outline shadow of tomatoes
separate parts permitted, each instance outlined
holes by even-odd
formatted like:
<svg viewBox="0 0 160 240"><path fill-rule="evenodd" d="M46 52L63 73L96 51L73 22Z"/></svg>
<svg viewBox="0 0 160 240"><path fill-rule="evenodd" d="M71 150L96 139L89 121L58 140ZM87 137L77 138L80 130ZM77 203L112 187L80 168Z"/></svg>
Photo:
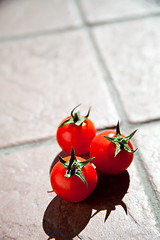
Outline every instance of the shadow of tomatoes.
<svg viewBox="0 0 160 240"><path fill-rule="evenodd" d="M121 205L123 208L126 214L127 214L127 208L126 204L122 200L125 195L126 194L129 187L130 179L128 171L126 171L118 175L108 175L97 171L98 177L98 181L97 186L94 192L93 193L86 201L92 209L96 210L96 211L92 216L92 217L96 215L98 212L106 210L106 213L104 221L106 221L108 217L113 210L115 210L116 206Z"/></svg>
<svg viewBox="0 0 160 240"><path fill-rule="evenodd" d="M60 197L56 196L50 203L47 208L44 214L43 221L43 228L45 232L49 237L49 239L54 238L57 240L70 240L79 234L85 227L88 223L91 217L92 210L88 205L86 202L76 203L67 202L67 201L61 199Z"/></svg>
<svg viewBox="0 0 160 240"><path fill-rule="evenodd" d="M86 227L90 220L94 216L101 211L106 211L104 222L106 221L113 210L115 210L118 205L122 206L127 215L127 208L126 204L122 200L126 193L129 187L130 181L130 177L128 171L126 171L118 175L107 175L97 171L98 179L97 185L95 191L91 194L89 198L82 202L76 203L72 203L64 200L57 196L50 202L45 211L43 218L43 226L44 232L50 237L47 239L66 240L72 240L76 236ZM50 168L50 174L52 169L58 160L58 155L61 155L63 157L67 156L64 152L60 152L53 161ZM92 210L95 210L94 214L92 214ZM87 156L83 157L87 159Z"/></svg>

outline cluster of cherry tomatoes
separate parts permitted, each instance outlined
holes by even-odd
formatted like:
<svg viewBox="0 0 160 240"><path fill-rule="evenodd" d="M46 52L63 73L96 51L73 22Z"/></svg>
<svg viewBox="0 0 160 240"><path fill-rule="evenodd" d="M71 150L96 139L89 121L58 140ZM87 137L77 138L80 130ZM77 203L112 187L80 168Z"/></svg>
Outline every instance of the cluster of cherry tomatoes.
<svg viewBox="0 0 160 240"><path fill-rule="evenodd" d="M115 130L106 130L98 134L97 135L96 129L92 121L88 117L90 112L90 108L86 116L81 116L79 111L75 113L75 110L79 105L72 110L71 115L64 119L60 124L57 130L57 141L64 152L68 154L69 156L63 158L59 155L59 160L52 169L50 177L51 185L55 193L60 197L65 200L73 202L80 202L87 198L95 190L97 183L97 169L105 174L119 174L123 172L128 168L132 161L135 150L130 140L136 132L136 130L128 136L121 134L119 123L119 121ZM89 153L90 158L86 160L83 156L88 153Z"/></svg>

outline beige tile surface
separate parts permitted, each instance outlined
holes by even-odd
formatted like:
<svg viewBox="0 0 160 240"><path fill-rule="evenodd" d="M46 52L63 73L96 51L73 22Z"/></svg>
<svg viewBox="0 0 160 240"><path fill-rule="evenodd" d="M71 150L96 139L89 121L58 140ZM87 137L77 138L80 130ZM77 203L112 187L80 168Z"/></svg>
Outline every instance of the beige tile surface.
<svg viewBox="0 0 160 240"><path fill-rule="evenodd" d="M159 126L160 114L160 67L160 20L158 16L160 7L159 0L121 0L117 1L103 0L13 0L0 0L0 239L5 240L15 239L37 240L51 238L58 240L98 240L120 240L160 240L160 230L159 209L160 204L159 173L159 140L160 130ZM55 137L57 127L61 120L70 114L71 110L81 102L79 109L82 115L86 114L91 105L90 119L94 122L97 129L109 128L115 126L120 119L122 133L127 134L138 128L137 132L133 139L133 144L138 150L132 163L127 172L116 176L105 175L98 173L99 181L95 192L85 202L75 204L64 201L53 193L47 193L51 188L49 178L49 173L51 168L57 160L57 154L63 155Z"/></svg>
<svg viewBox="0 0 160 240"><path fill-rule="evenodd" d="M159 185L160 179L160 174L159 176L160 170L160 161L159 163L160 155L159 145L160 139L160 134L159 136L160 128L160 124L158 123L154 123L156 124L150 124L149 126L145 126L140 128L137 133L136 139L138 150L140 154L144 164L149 176L152 183L158 195L160 196L160 183Z"/></svg>
<svg viewBox="0 0 160 240"><path fill-rule="evenodd" d="M56 143L49 146L45 146L1 156L0 157L0 167L1 171L0 178L0 193L1 199L0 210L2 214L0 219L1 233L1 239L15 239L19 240L23 238L27 240L34 239L36 240L48 238L45 232L54 237L61 236L61 240L65 239L69 240L69 233L75 240L79 237L75 237L74 230L83 239L98 239L105 240L107 235L111 240L124 239L128 240L132 239L141 240L158 239L159 233L156 227L156 222L147 198L144 191L142 183L135 168L134 163L130 166L129 171L117 176L99 176L99 181L98 189L102 183L105 188L101 191L96 192L92 195L91 200L87 200L82 203L78 203L74 204L66 202L57 197L54 193L50 194L46 192L51 189L49 179L49 171L53 161L61 151ZM112 211L105 222L104 221L107 209ZM97 209L101 211L91 218L91 214L94 214ZM125 204L128 212L127 216L124 209Z"/></svg>
<svg viewBox="0 0 160 240"><path fill-rule="evenodd" d="M0 124L1 128L0 135L0 145L1 147L13 144L21 143L55 136L57 127L64 118L69 115L72 109L78 104L82 104L80 108L81 114L86 114L90 105L92 109L90 117L95 124L96 128L101 128L108 125L112 126L116 124L119 118L109 92L103 78L94 56L92 49L89 44L87 36L84 31L73 31L75 32L64 33L57 35L42 37L9 43L0 44L0 54L1 58L0 71L0 83L2 91L1 94L0 109L1 113Z"/></svg>
<svg viewBox="0 0 160 240"><path fill-rule="evenodd" d="M85 16L87 22L91 23L95 23L103 21L113 21L117 19L122 19L135 17L144 16L148 14L154 13L158 13L160 12L160 8L159 1L149 0L133 0L135 1L129 0L117 0L113 2L112 0L81 0L82 9L83 9Z"/></svg>
<svg viewBox="0 0 160 240"><path fill-rule="evenodd" d="M73 0L51 0L47 1L43 0L13 0L15 1L9 0L0 1L0 37L8 37L24 35L29 34L50 31L65 28L79 26L81 25L81 21L78 14L77 9L75 5Z"/></svg>
<svg viewBox="0 0 160 240"><path fill-rule="evenodd" d="M130 21L125 23L118 23L99 27L92 29L98 46L107 68L110 73L116 89L118 90L120 98L122 102L128 117L131 122L141 122L160 118L160 81L158 81L160 74L159 68L160 64L160 37L159 30L160 20L159 16L154 18L134 21Z"/></svg>

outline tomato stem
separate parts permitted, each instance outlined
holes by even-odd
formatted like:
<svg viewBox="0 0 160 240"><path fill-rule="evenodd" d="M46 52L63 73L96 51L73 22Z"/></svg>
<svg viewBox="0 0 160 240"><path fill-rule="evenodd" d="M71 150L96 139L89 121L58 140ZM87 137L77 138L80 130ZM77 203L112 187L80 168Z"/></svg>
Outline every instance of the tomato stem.
<svg viewBox="0 0 160 240"><path fill-rule="evenodd" d="M71 112L71 117L68 119L62 122L59 127L60 128L67 124L72 123L73 123L77 126L81 126L83 123L88 117L90 113L91 107L89 109L86 115L85 116L81 116L79 111L74 113L74 111L78 106L79 108L80 104L78 105L74 108L73 109Z"/></svg>
<svg viewBox="0 0 160 240"><path fill-rule="evenodd" d="M123 149L130 153L132 153L136 151L138 149L133 150L130 148L128 144L130 140L133 136L136 133L137 129L129 135L127 137L123 137L121 134L120 129L120 127L119 120L116 127L116 136L117 137L113 138L107 136L103 136L111 142L115 144L116 145L115 158L119 152Z"/></svg>
<svg viewBox="0 0 160 240"><path fill-rule="evenodd" d="M48 190L50 191L46 191L49 193L55 192L52 190Z"/></svg>
<svg viewBox="0 0 160 240"><path fill-rule="evenodd" d="M65 176L66 178L70 178L72 175L76 175L77 176L84 182L87 187L88 187L88 184L82 172L82 169L83 167L94 159L94 157L92 158L90 158L82 162L78 161L75 155L75 150L74 152L73 146L71 152L71 157L69 161L65 161L60 155L58 156L60 161L64 168L66 168L66 172Z"/></svg>

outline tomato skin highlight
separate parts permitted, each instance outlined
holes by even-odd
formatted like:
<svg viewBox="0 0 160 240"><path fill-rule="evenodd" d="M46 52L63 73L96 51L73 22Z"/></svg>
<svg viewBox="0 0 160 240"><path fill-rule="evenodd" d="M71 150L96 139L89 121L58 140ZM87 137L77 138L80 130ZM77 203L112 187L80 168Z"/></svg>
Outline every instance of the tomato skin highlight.
<svg viewBox="0 0 160 240"><path fill-rule="evenodd" d="M77 176L73 174L70 178L66 178L65 176L66 170L63 166L60 161L58 161L53 168L51 172L50 179L51 185L54 191L58 196L67 201L72 202L80 202L88 198L95 189L97 182L97 173L95 169L91 163L89 163L82 168L82 172L87 182L88 186L86 186L84 182ZM69 161L70 157L71 156L69 156L62 158L66 161ZM77 160L82 161L86 160L82 158L77 156Z"/></svg>
<svg viewBox="0 0 160 240"><path fill-rule="evenodd" d="M57 129L56 137L58 143L62 149L62 150L68 154L71 154L71 148L73 147L75 151L75 154L81 156L89 152L89 148L91 143L93 139L96 135L96 129L93 123L90 119L87 118L83 123L81 126L77 126L73 123L70 123L63 126ZM61 123L70 118L70 116L69 116L66 118L61 122L59 126L61 125Z"/></svg>
<svg viewBox="0 0 160 240"><path fill-rule="evenodd" d="M123 149L115 156L116 146L115 144L111 142L103 136L107 136L112 138L116 137L116 131L114 130L107 130L97 134L91 143L89 153L90 153L90 157L95 157L92 161L92 162L96 167L98 170L106 174L119 174L125 171L130 165L133 159L134 153L127 152L127 151ZM133 151L133 146L130 140L128 144ZM126 136L122 134L122 138Z"/></svg>

